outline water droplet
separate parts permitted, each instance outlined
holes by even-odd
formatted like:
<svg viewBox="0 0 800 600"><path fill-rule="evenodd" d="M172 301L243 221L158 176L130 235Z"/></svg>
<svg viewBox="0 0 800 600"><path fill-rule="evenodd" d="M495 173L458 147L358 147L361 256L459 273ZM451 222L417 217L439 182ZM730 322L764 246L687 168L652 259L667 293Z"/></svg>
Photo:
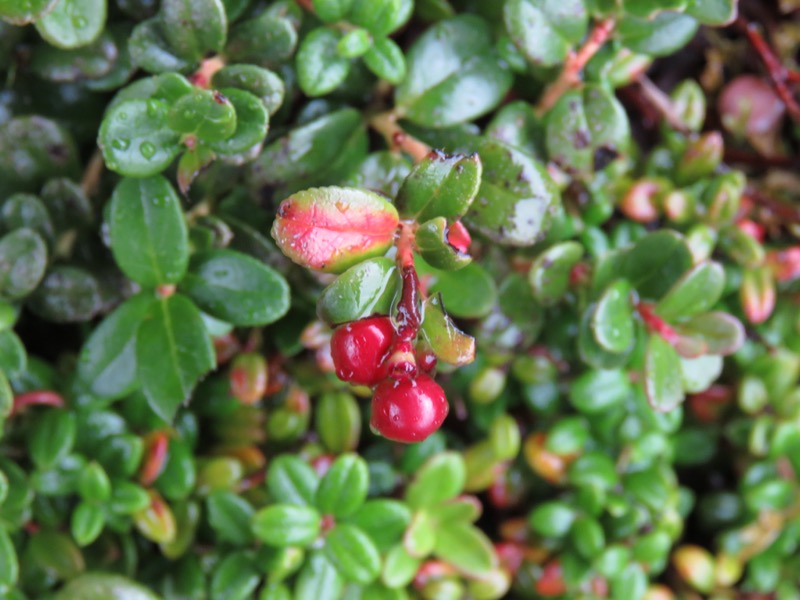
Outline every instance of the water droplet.
<svg viewBox="0 0 800 600"><path fill-rule="evenodd" d="M114 149L121 151L127 150L130 145L130 141L126 138L118 138L113 140L111 144Z"/></svg>
<svg viewBox="0 0 800 600"><path fill-rule="evenodd" d="M117 116L118 120L123 121L127 119L128 117L127 113L125 112L119 112Z"/></svg>
<svg viewBox="0 0 800 600"><path fill-rule="evenodd" d="M85 28L88 24L88 19L82 16L74 16L72 19L72 23L75 28L80 29Z"/></svg>
<svg viewBox="0 0 800 600"><path fill-rule="evenodd" d="M140 146L140 151L142 155L145 159L151 159L155 154L157 149L155 145L149 142L143 142Z"/></svg>
<svg viewBox="0 0 800 600"><path fill-rule="evenodd" d="M159 116L161 112L161 106L158 101L152 99L147 101L147 113L149 117L154 118Z"/></svg>

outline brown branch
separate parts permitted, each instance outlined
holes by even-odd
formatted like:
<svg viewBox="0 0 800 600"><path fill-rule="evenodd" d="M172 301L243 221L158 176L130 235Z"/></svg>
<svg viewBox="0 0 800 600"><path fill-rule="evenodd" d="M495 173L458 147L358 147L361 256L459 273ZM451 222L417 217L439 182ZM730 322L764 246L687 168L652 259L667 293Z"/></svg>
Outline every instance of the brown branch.
<svg viewBox="0 0 800 600"><path fill-rule="evenodd" d="M800 105L788 86L788 82L794 77L781 62L773 49L760 32L757 25L749 22L740 15L735 22L736 27L745 34L751 44L758 54L770 77L774 89L785 105L790 117L796 122L800 123Z"/></svg>
<svg viewBox="0 0 800 600"><path fill-rule="evenodd" d="M370 126L383 136L391 149L395 151L400 150L411 156L415 163L421 162L426 156L432 152L432 148L424 143L405 132L397 123L397 114L391 111L375 115L369 122Z"/></svg>
<svg viewBox="0 0 800 600"><path fill-rule="evenodd" d="M787 156L780 156L772 155L766 156L751 152L734 148L726 148L724 152L724 161L727 163L737 164L759 168L772 168L793 169L800 170L800 158Z"/></svg>
<svg viewBox="0 0 800 600"><path fill-rule="evenodd" d="M687 134L691 133L691 129L686 124L677 112L671 98L664 92L651 80L644 73L637 78L637 82L644 98L648 101L651 106L655 108L664 120L674 129L682 133Z"/></svg>
<svg viewBox="0 0 800 600"><path fill-rule="evenodd" d="M614 20L609 18L597 23L581 48L576 52L572 52L568 55L563 68L557 79L547 87L535 109L540 116L549 110L565 92L581 83L581 72L589 61L600 49L608 39L613 31L615 24Z"/></svg>
<svg viewBox="0 0 800 600"><path fill-rule="evenodd" d="M767 209L786 224L795 224L800 223L800 208L788 203L777 200L763 193L752 186L748 186L745 192L745 196L751 200L755 205Z"/></svg>

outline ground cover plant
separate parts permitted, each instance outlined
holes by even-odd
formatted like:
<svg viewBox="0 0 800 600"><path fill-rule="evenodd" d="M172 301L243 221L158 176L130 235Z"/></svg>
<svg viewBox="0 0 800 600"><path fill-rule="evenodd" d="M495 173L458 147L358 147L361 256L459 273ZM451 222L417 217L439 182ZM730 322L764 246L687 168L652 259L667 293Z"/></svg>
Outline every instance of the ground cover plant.
<svg viewBox="0 0 800 600"><path fill-rule="evenodd" d="M638 600L800 599L800 314L800 210L798 1L713 0L0 0L0 598L70 600L355 600L544 598Z"/></svg>

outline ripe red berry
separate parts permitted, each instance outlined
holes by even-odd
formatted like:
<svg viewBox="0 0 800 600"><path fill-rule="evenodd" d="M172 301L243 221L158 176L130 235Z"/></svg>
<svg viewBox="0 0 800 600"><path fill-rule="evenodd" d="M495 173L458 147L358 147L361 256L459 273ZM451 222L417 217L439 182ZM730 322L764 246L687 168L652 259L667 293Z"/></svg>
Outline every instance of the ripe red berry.
<svg viewBox="0 0 800 600"><path fill-rule="evenodd" d="M331 354L337 375L341 380L361 385L374 386L386 377L384 363L393 340L395 331L390 318L386 316L378 316L358 320L339 327L334 332L331 339Z"/></svg>
<svg viewBox="0 0 800 600"><path fill-rule="evenodd" d="M415 378L396 380L385 380L375 390L372 402L372 414L370 424L373 429L390 440L409 443L422 441L438 429L448 414L449 406L443 390L432 378L421 373Z"/></svg>

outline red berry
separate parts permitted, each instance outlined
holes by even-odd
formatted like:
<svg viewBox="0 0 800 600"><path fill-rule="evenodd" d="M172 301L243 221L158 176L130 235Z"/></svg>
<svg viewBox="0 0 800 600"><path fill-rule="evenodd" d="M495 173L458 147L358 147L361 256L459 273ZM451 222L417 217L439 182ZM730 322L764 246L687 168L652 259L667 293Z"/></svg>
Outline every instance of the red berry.
<svg viewBox="0 0 800 600"><path fill-rule="evenodd" d="M331 339L331 354L337 375L341 380L357 384L371 386L375 385L385 378L386 374L383 366L393 340L395 331L390 318L386 315L358 320L339 327L334 332Z"/></svg>
<svg viewBox="0 0 800 600"><path fill-rule="evenodd" d="M416 378L383 381L375 390L372 402L372 414L370 424L373 429L390 440L409 443L422 441L438 429L448 414L449 406L443 390L431 377L420 373Z"/></svg>

